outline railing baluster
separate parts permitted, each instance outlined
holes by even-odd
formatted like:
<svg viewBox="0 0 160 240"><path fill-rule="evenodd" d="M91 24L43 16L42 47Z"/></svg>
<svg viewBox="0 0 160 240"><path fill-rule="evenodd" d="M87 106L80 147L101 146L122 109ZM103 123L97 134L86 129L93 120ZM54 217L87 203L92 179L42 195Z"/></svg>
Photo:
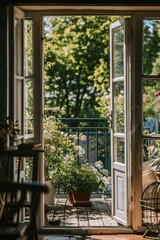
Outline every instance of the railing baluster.
<svg viewBox="0 0 160 240"><path fill-rule="evenodd" d="M79 147L79 134L80 130L78 126L77 131L77 144ZM79 155L78 153L78 157L77 161L78 159L78 163L79 165L80 161ZM78 151L79 151L79 150L78 149Z"/></svg>
<svg viewBox="0 0 160 240"><path fill-rule="evenodd" d="M107 151L107 132L105 128L105 136L104 141L105 147L104 145L105 149L104 147L105 150L104 155L105 155L105 159L104 166L106 168L108 164L107 158L108 160Z"/></svg>
<svg viewBox="0 0 160 240"><path fill-rule="evenodd" d="M98 156L99 158L98 153L98 144L99 146L98 139L98 129L96 129L96 161L98 161Z"/></svg>
<svg viewBox="0 0 160 240"><path fill-rule="evenodd" d="M87 127L86 132L86 139L87 145L86 143L87 147L86 145L87 149L87 158L89 162L89 141L90 143L89 136L89 129Z"/></svg>

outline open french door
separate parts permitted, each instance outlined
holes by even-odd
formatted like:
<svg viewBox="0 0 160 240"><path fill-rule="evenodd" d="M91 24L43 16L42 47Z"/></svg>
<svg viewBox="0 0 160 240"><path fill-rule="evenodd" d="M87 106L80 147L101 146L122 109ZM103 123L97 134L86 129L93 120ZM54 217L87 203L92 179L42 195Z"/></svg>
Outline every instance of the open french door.
<svg viewBox="0 0 160 240"><path fill-rule="evenodd" d="M43 141L42 131L43 127L43 114L42 110L43 106L43 95L42 72L42 57L40 49L42 49L41 42L43 42L38 40L42 38L39 31L41 23L39 20L39 14L37 18L33 16L28 16L26 12L24 12L17 7L13 7L13 22L14 30L13 28L14 38L14 48L13 52L14 60L14 75L14 107L15 119L18 119L19 123L19 127L21 132L21 136L19 138L19 143L29 141L27 140L44 142ZM43 205L42 202L39 213L40 217L38 219L39 223L37 224L42 225L43 213ZM41 182L43 178L43 163L41 157L41 167L39 170L39 178ZM24 182L25 174L25 160L24 162L22 179Z"/></svg>
<svg viewBox="0 0 160 240"><path fill-rule="evenodd" d="M126 18L117 21L110 26L110 79L111 101L111 114L112 118L111 131L111 150L112 172L112 192L113 196L112 213L114 219L118 222L125 226L130 226L130 214L129 207L131 195L129 192L130 186L130 147L130 92L130 50L130 32L129 34L130 19Z"/></svg>

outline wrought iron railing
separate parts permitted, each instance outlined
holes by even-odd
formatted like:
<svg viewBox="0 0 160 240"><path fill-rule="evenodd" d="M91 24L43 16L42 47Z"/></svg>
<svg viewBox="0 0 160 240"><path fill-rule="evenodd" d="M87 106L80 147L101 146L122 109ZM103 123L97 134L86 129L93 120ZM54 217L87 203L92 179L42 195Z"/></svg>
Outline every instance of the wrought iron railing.
<svg viewBox="0 0 160 240"><path fill-rule="evenodd" d="M95 161L100 160L103 162L105 168L110 172L111 168L110 149L110 132L108 127L108 123L106 118L61 118L61 121L67 126L60 128L64 131L71 135L71 134L76 135L77 143L77 145L81 146L85 151L84 155L83 153L83 158L87 159L89 163L94 163ZM80 139L82 134L84 140L85 137L85 141ZM77 161L81 161L81 157L79 157Z"/></svg>

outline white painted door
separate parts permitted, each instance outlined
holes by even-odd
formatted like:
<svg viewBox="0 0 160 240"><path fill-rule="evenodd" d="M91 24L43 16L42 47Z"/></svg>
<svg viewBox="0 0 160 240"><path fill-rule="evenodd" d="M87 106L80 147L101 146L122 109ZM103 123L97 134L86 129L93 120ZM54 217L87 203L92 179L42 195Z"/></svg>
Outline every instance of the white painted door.
<svg viewBox="0 0 160 240"><path fill-rule="evenodd" d="M112 119L111 130L111 149L112 171L112 200L113 198L112 210L113 218L118 222L125 226L130 225L129 210L130 196L129 191L130 187L130 147L129 149L130 143L130 91L130 39L129 35L130 18L119 20L110 26L110 67L111 65L110 72L111 108Z"/></svg>

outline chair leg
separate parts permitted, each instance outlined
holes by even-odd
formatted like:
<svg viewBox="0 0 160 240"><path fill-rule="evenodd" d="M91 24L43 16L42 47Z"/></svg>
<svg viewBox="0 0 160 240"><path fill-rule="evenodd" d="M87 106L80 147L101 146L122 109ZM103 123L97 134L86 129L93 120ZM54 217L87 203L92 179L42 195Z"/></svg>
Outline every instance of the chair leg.
<svg viewBox="0 0 160 240"><path fill-rule="evenodd" d="M38 206L39 200L40 195L37 193L35 193L34 197L33 195L31 202L32 200L31 207L31 216L29 230L28 236L27 240L38 240L37 226L36 219L36 215Z"/></svg>

